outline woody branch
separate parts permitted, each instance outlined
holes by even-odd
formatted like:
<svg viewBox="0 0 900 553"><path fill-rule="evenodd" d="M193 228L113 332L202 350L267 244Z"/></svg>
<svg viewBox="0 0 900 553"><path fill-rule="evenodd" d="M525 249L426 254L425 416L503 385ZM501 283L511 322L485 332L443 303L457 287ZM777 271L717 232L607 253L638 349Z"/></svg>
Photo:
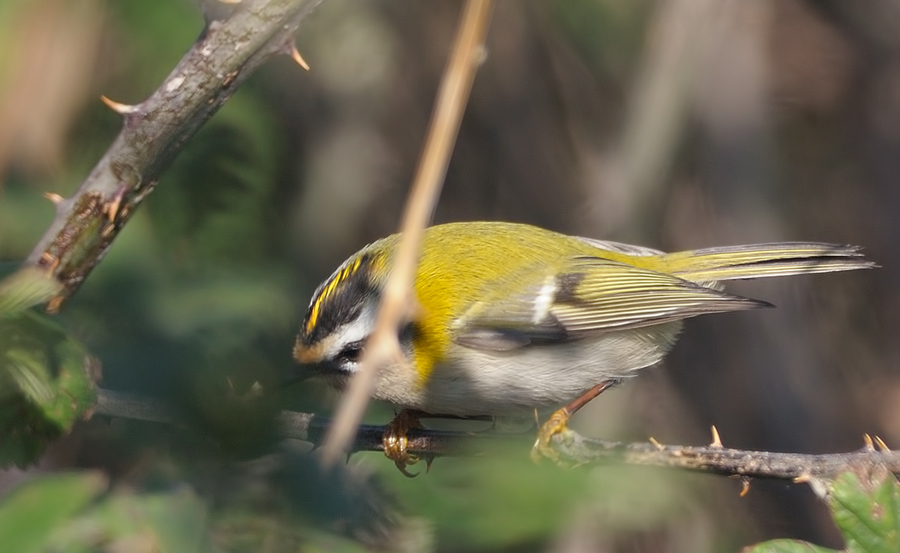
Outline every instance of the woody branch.
<svg viewBox="0 0 900 553"><path fill-rule="evenodd" d="M56 218L25 261L25 268L38 266L62 284L61 292L47 305L49 310L56 311L64 299L73 294L106 253L114 239L141 202L155 187L160 176L191 136L216 112L255 69L275 54L288 54L303 63L293 44L293 36L301 21L322 0L246 0L236 6L225 20L208 22L203 34L158 88L146 100L134 105L126 105L103 98L105 104L125 118L121 132L72 197L64 198L57 194L46 194L56 206Z"/></svg>
<svg viewBox="0 0 900 553"><path fill-rule="evenodd" d="M846 471L872 471L882 469L900 477L900 452L891 451L882 440L865 436L865 446L857 451L819 455L741 450L724 447L714 431L712 444L705 446L662 445L656 442L625 443L585 437L567 429L551 439L551 445L558 454L558 461L569 466L618 462L623 464L677 468L696 472L752 478L784 479L802 482L813 479L829 480ZM414 429L409 432L408 451L422 458L473 456L489 453L501 445L521 445L523 455L528 455L533 437L530 433L521 434L477 433ZM95 414L173 424L188 420L168 404L155 400L101 389ZM279 437L302 440L320 446L331 421L314 414L283 411L276 418ZM361 425L349 451L382 451L384 426Z"/></svg>

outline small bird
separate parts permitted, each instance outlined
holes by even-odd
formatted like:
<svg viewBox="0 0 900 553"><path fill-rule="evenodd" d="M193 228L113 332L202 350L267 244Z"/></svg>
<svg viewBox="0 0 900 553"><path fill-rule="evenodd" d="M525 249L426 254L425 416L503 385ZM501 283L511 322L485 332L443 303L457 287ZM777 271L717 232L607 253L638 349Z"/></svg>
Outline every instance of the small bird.
<svg viewBox="0 0 900 553"><path fill-rule="evenodd" d="M418 414L463 416L526 416L538 409L562 407L541 428L535 450L548 455L550 437L564 429L569 416L608 387L660 361L675 343L684 319L705 314L770 307L769 303L723 292L720 281L874 268L855 247L822 243L794 242L733 246L667 253L644 247L565 235L528 225L502 222L459 222L429 227L425 232L414 285L415 308L397 332L405 360L380 369L372 396L403 408L385 436L385 445L397 443L397 435L416 425ZM349 258L315 291L296 340L293 357L303 364L315 364L329 382L341 389L357 369L368 337L372 334L381 295L400 236L393 235L372 243ZM384 449L402 471L416 459L407 455L404 440Z"/></svg>

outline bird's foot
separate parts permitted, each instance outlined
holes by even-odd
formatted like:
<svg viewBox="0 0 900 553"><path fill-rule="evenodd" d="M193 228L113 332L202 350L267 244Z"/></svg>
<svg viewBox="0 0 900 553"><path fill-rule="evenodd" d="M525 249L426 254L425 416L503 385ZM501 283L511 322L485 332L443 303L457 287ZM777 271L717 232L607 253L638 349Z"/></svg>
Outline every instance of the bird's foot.
<svg viewBox="0 0 900 553"><path fill-rule="evenodd" d="M554 412L546 422L539 428L537 439L532 449L531 456L533 461L537 462L544 458L548 458L558 464L562 464L560 452L550 443L555 436L569 432L566 425L571 416L589 402L611 387L619 383L619 379L609 379L593 387L564 407Z"/></svg>
<svg viewBox="0 0 900 553"><path fill-rule="evenodd" d="M418 456L409 452L408 447L409 443L407 434L410 430L421 428L419 412L403 408L386 427L382 440L383 449L385 456L393 461L402 474L410 478L415 477L419 473L410 473L406 468L417 463L422 459ZM430 469L431 459L427 457L426 462Z"/></svg>
<svg viewBox="0 0 900 553"><path fill-rule="evenodd" d="M541 425L538 431L537 438L532 448L531 457L534 462L538 462L543 459L546 458L558 463L560 459L559 453L553 446L551 442L554 436L568 431L567 424L571 414L567 408L562 408L553 413L545 423Z"/></svg>

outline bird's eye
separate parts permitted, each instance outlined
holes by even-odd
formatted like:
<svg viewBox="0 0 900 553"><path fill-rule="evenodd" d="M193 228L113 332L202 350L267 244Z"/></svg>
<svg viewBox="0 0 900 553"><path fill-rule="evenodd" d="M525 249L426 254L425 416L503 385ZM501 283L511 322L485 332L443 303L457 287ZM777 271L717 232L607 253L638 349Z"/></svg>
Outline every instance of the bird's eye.
<svg viewBox="0 0 900 553"><path fill-rule="evenodd" d="M356 341L348 344L341 349L337 356L337 361L355 363L359 361L363 352L363 345L362 341Z"/></svg>

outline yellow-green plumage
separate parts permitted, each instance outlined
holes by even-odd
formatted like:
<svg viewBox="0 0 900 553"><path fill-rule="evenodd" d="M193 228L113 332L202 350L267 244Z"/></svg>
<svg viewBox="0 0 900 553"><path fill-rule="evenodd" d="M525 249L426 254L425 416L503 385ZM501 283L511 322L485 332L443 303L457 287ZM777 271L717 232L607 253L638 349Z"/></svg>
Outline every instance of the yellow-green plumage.
<svg viewBox="0 0 900 553"><path fill-rule="evenodd" d="M873 266L853 247L814 243L784 243L716 248L667 254L651 249L568 236L529 226L509 223L471 222L434 226L426 231L415 283L416 314L409 327L406 346L413 369L400 365L384 370L374 395L406 407L447 414L496 414L565 402L605 379L626 377L636 370L658 362L675 341L682 319L698 315L754 308L768 304L722 292L717 281L860 269ZM315 334L315 318L340 301L352 305L354 294L374 302L359 291L361 276L352 277L365 258L373 268L364 282L377 290L384 283L399 236L394 235L368 246L349 259L318 291L298 340L296 356L304 360L327 360L343 341L363 335L369 311L353 321L330 321L341 330L317 341L309 338Z"/></svg>

